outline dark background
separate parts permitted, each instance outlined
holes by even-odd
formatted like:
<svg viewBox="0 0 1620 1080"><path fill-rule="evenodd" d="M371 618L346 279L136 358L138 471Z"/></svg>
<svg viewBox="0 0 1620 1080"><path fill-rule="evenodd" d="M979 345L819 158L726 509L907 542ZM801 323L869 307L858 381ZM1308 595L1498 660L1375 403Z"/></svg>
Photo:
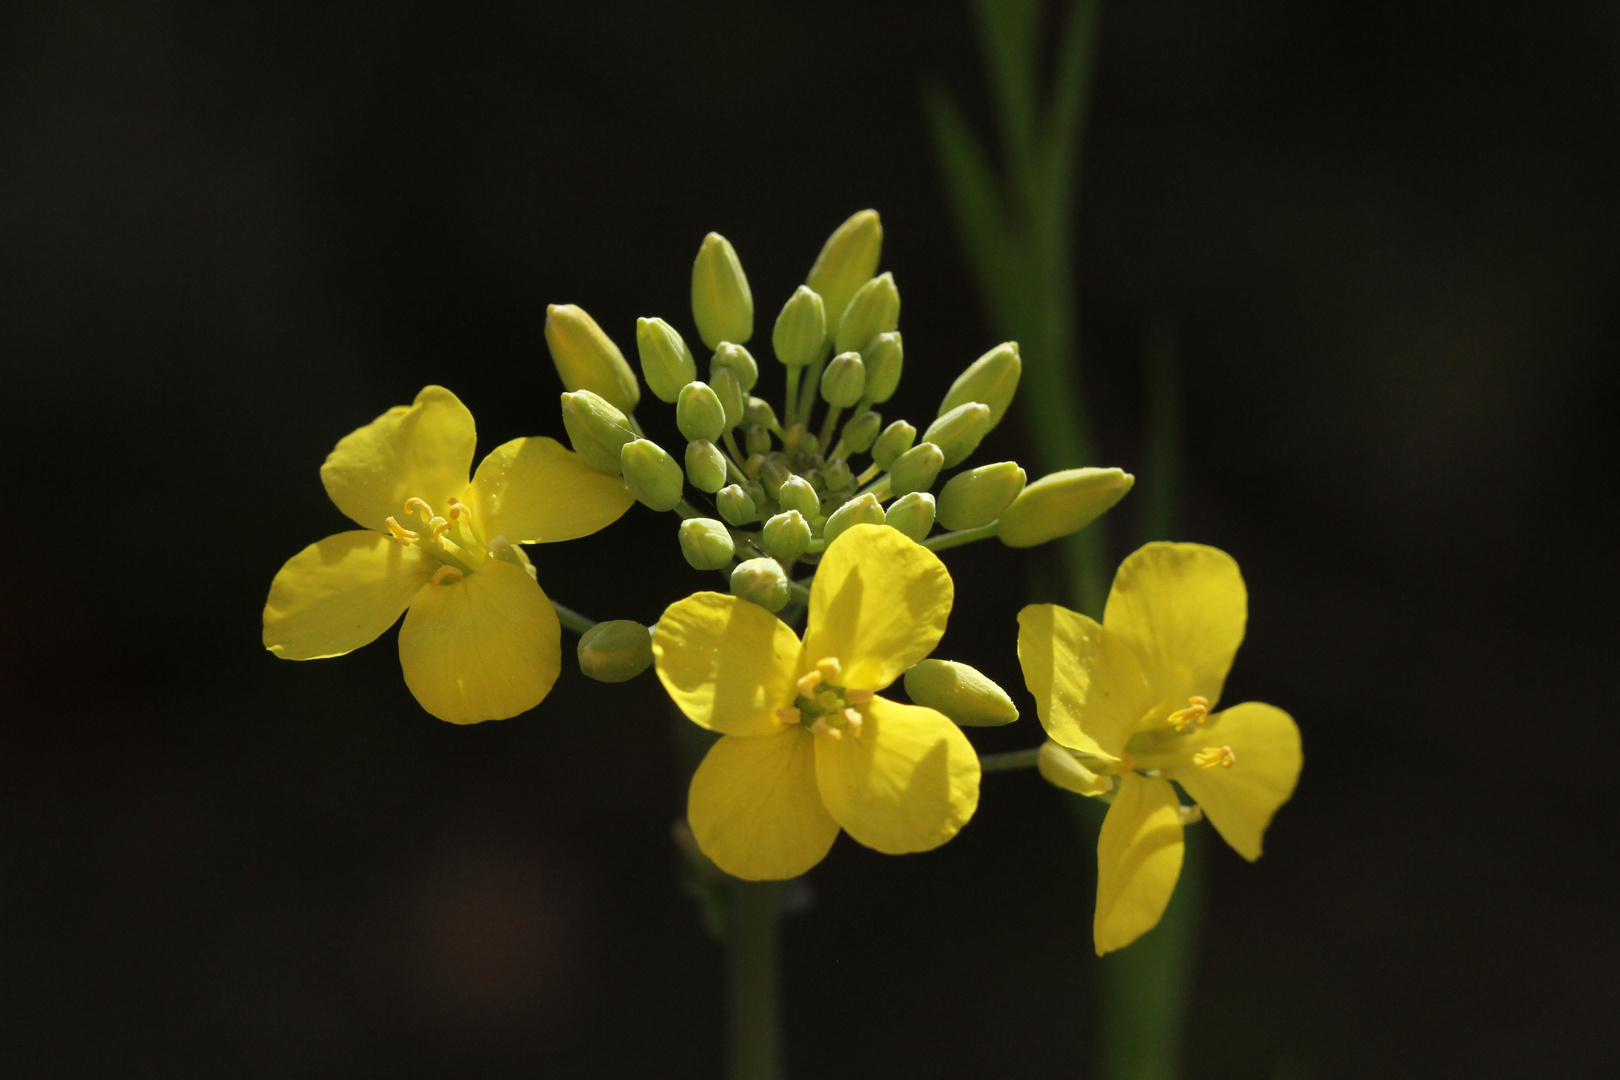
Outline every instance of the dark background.
<svg viewBox="0 0 1620 1080"><path fill-rule="evenodd" d="M0 1074L32 1077L716 1075L720 1064L719 956L680 890L667 831L683 804L667 702L650 676L608 688L570 670L533 714L462 730L427 717L402 685L392 635L342 660L282 664L259 647L259 610L274 570L306 543L349 526L323 495L316 469L336 439L431 381L451 386L478 417L483 449L518 434L563 434L541 332L546 302L580 302L628 349L636 315L664 315L686 330L689 262L710 228L734 240L752 280L762 330L845 215L877 207L904 302L908 378L889 413L924 418L959 368L993 344L951 227L920 104L931 79L989 121L972 19L956 4L358 4L10 4L0 16L0 473L10 494L0 636ZM1308 766L1256 866L1215 848L1187 1035L1190 1076L1602 1076L1620 1064L1612 1029L1615 529L1616 187L1620 22L1612 5L1106 3L1077 234L1084 371L1106 463L1140 469L1142 333L1158 319L1176 325L1185 369L1188 461L1183 535L1233 552L1251 585L1251 627L1227 693L1287 707L1303 728ZM959 839L928 857L882 858L845 839L810 877L816 905L786 927L788 1067L795 1076L1087 1076L1095 1071L1090 859L1053 789L1014 773L986 778L981 812ZM711 582L680 560L673 519L639 508L598 538L532 550L551 595L598 617L654 620L666 602ZM942 650L1015 688L1026 719L974 739L988 750L1031 745L1039 736L1013 653L1026 558L985 545L951 553L960 602ZM1135 546L1131 500L1107 519L1115 559ZM1001 427L977 460L1020 455L1017 423Z"/></svg>

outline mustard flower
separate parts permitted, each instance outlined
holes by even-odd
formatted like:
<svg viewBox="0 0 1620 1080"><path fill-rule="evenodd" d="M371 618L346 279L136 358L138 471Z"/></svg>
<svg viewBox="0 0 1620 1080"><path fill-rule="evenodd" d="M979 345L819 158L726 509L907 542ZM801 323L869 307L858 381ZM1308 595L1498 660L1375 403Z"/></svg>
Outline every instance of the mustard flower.
<svg viewBox="0 0 1620 1080"><path fill-rule="evenodd" d="M307 547L284 565L273 580L263 616L263 644L284 659L311 659L343 655L376 639L405 612L398 648L406 683L423 708L440 719L460 724L507 718L531 709L547 695L561 669L559 620L520 544L566 540L594 533L619 518L634 501L619 477L602 474L550 438L519 438L503 444L486 455L469 482L476 439L473 417L459 399L443 387L427 386L410 406L397 406L340 441L320 470L331 501L364 529L339 533Z"/></svg>
<svg viewBox="0 0 1620 1080"><path fill-rule="evenodd" d="M1127 557L1114 578L1102 624L1056 605L1031 605L1020 612L1019 659L1050 742L1042 749L1041 772L1059 786L1112 800L1099 836L1094 942L1098 955L1123 947L1157 924L1170 898L1183 860L1183 822L1196 820L1197 810L1182 807L1171 781L1183 788L1230 846L1250 862L1261 856L1263 831L1294 788L1303 761L1299 732L1290 715L1271 705L1249 702L1214 711L1246 626L1247 592L1234 559L1217 549L1194 544L1153 542Z"/></svg>
<svg viewBox="0 0 1620 1080"><path fill-rule="evenodd" d="M935 554L888 526L859 523L829 545L812 586L804 640L764 608L733 596L704 591L670 605L656 627L653 646L658 677L684 714L699 725L721 733L691 780L687 818L699 846L723 871L750 880L784 879L802 874L824 858L841 829L866 846L891 855L929 850L949 841L972 816L978 801L980 769L976 754L958 727L937 711L876 696L912 666L928 656L945 631L954 585Z"/></svg>

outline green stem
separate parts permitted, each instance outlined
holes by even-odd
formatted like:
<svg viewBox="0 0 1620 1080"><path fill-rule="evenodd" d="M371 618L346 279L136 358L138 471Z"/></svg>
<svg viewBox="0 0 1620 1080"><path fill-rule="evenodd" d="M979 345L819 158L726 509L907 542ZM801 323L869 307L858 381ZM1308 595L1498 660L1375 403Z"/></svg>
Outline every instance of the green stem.
<svg viewBox="0 0 1620 1080"><path fill-rule="evenodd" d="M984 539L997 537L999 529L999 520L988 525L975 529L946 532L923 541L924 546L936 552Z"/></svg>
<svg viewBox="0 0 1620 1080"><path fill-rule="evenodd" d="M779 976L779 930L783 882L731 880L727 941L729 1077L733 1080L777 1080L781 1075Z"/></svg>
<svg viewBox="0 0 1620 1080"><path fill-rule="evenodd" d="M596 621L589 618L553 600L552 605L562 626L572 632L582 635L596 625Z"/></svg>
<svg viewBox="0 0 1620 1080"><path fill-rule="evenodd" d="M981 754L979 759L981 772L992 772L1009 771L1033 767L1037 764L1040 747L1030 749L991 754Z"/></svg>
<svg viewBox="0 0 1620 1080"><path fill-rule="evenodd" d="M786 383L786 391L783 416L787 427L791 427L795 421L798 405L798 394L800 378L802 370L801 366L789 366L787 370Z"/></svg>
<svg viewBox="0 0 1620 1080"><path fill-rule="evenodd" d="M833 433L836 429L837 422L843 411L842 407L836 406L829 406L829 410L822 427L818 442L819 449L824 453L828 449Z"/></svg>

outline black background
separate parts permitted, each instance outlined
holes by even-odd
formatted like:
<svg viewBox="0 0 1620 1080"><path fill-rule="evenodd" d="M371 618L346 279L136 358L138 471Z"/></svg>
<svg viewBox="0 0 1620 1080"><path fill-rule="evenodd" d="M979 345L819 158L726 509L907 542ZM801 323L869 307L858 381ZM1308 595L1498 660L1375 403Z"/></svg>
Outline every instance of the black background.
<svg viewBox="0 0 1620 1080"><path fill-rule="evenodd" d="M550 699L526 717L462 730L424 715L400 680L392 634L343 660L282 664L259 647L259 613L271 575L299 547L348 525L322 494L316 469L336 439L432 381L451 386L478 417L482 449L521 434L563 435L541 332L546 302L582 303L628 349L636 315L663 315L686 329L689 262L708 229L730 237L750 274L763 331L839 220L874 206L903 298L908 376L889 413L925 419L959 368L994 344L951 227L920 103L925 84L947 85L983 128L990 118L971 17L956 5L143 3L10 5L0 17L0 474L8 490L0 647L0 1072L25 1077L715 1075L720 1067L719 958L678 886L667 830L683 804L667 702L651 677L608 688L567 669ZM1299 718L1308 764L1257 865L1215 850L1186 1047L1190 1076L1600 1076L1617 1066L1612 1024L1615 572L1616 151L1620 23L1612 5L1187 3L1107 3L1076 235L1084 375L1106 463L1140 469L1143 328L1164 319L1178 327L1187 387L1185 537L1230 550L1250 582L1251 622L1226 698L1273 701ZM1054 790L1017 773L986 778L981 812L958 840L930 856L886 859L843 839L811 878L816 904L786 927L788 1064L794 1076L1094 1076L1090 861ZM672 518L639 508L598 538L532 550L551 595L598 617L651 620L676 595L711 584L680 559ZM1031 559L983 544L951 554L960 599L942 651L1015 687L1025 720L974 740L995 751L1038 738L1012 647ZM1130 499L1107 519L1114 559L1135 545ZM1007 422L976 460L1019 456L1020 430Z"/></svg>

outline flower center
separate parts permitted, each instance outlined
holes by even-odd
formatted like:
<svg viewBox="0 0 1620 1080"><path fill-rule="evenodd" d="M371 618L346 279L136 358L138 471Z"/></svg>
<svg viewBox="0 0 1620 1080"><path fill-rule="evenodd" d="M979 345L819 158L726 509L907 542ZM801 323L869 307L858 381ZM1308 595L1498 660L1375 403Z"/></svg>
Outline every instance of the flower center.
<svg viewBox="0 0 1620 1080"><path fill-rule="evenodd" d="M866 703L874 696L872 691L846 688L834 682L841 674L842 667L838 658L826 657L816 662L815 667L797 680L795 705L778 710L778 717L786 724L798 723L813 733L837 741L847 734L856 738L860 736L863 720L856 706Z"/></svg>
<svg viewBox="0 0 1620 1080"><path fill-rule="evenodd" d="M1189 759L1199 770L1219 766L1232 769L1237 759L1230 746L1206 747L1189 752L1182 741L1183 736L1192 734L1207 722L1210 712L1210 703L1206 697L1194 695L1189 698L1187 707L1171 713L1162 726L1139 731L1128 742L1123 769L1140 771L1147 775L1157 775L1161 769L1184 763Z"/></svg>
<svg viewBox="0 0 1620 1080"><path fill-rule="evenodd" d="M493 556L516 562L512 547L501 537L497 537L487 545L475 527L471 508L454 498L450 499L444 514L440 515L424 500L412 497L405 502L402 515L409 521L412 514L418 515L423 523L420 530L405 528L394 516L386 519L387 530L401 546L415 546L428 553L441 564L432 578L434 584L451 584L481 567L487 557Z"/></svg>

